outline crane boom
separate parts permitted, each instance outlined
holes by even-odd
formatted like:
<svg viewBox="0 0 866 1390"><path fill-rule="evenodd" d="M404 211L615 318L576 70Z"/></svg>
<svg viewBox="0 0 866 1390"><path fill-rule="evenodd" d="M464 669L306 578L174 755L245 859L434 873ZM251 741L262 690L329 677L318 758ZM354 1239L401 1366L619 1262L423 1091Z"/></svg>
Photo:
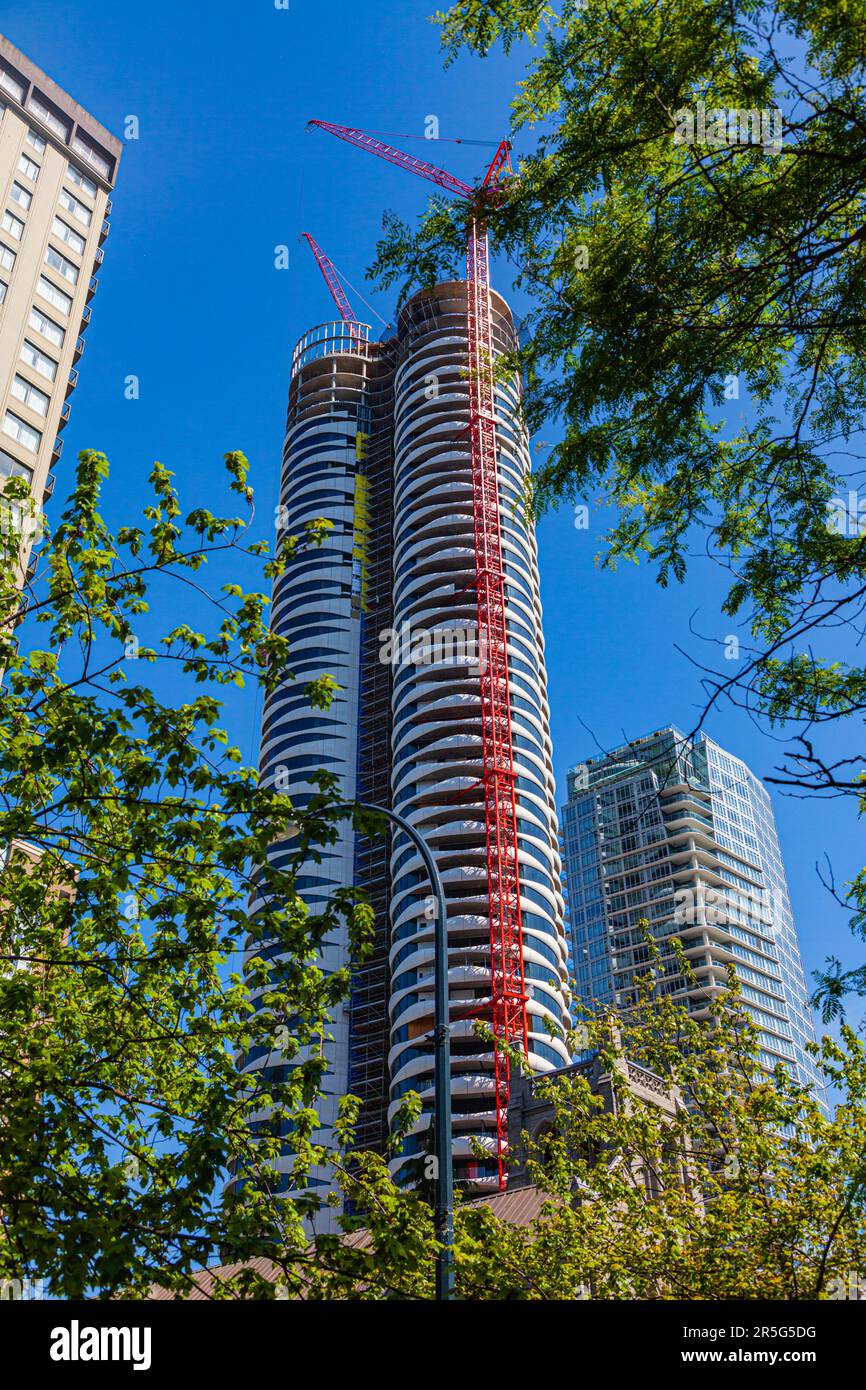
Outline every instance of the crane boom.
<svg viewBox="0 0 866 1390"><path fill-rule="evenodd" d="M314 239L307 231L301 234L307 241L343 320L351 331L360 327L359 322L351 308L333 264Z"/></svg>
<svg viewBox="0 0 866 1390"><path fill-rule="evenodd" d="M431 164L383 142L357 129L317 120L310 120L309 126L320 128L357 147L433 182L450 192L467 199L474 198L475 190L463 181Z"/></svg>
<svg viewBox="0 0 866 1390"><path fill-rule="evenodd" d="M479 215L472 215L467 228L467 342L469 365L470 439L479 649L487 655L480 672L483 786L487 851L491 970L491 999L499 1187L505 1189L510 1075L508 1056L496 1043L522 1047L528 1056L528 1040L519 878L515 777L507 648L505 580L501 538L493 332L487 228ZM452 175L355 129L313 120L312 124L472 202L478 201L479 191ZM510 143L505 139L499 146L481 186L491 204L503 167L510 166Z"/></svg>

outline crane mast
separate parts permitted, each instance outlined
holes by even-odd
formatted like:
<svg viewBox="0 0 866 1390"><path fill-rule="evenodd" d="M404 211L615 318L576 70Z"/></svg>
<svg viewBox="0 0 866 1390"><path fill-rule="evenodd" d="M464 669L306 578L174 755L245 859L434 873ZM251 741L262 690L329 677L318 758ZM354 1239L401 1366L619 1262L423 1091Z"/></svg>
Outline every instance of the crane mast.
<svg viewBox="0 0 866 1390"><path fill-rule="evenodd" d="M528 1049L518 858L516 797L507 648L505 587L500 518L493 333L486 212L495 200L495 188L503 169L509 167L510 142L502 140L479 190L442 170L356 129L313 120L310 124L419 176L474 204L467 226L467 341L469 362L470 442L480 665L483 789L488 871L492 1013L498 1178L500 1189L505 1188L510 1074L508 1057L501 1044Z"/></svg>
<svg viewBox="0 0 866 1390"><path fill-rule="evenodd" d="M475 218L470 222L467 246L467 307L470 368L470 432L479 642L482 656L480 679L484 798L488 869L492 988L491 992L493 1035L528 1052L518 861L516 800L507 650L506 609L500 521L488 237ZM510 1079L508 1056L494 1046L494 1064L497 1107L497 1159L500 1188L504 1188Z"/></svg>

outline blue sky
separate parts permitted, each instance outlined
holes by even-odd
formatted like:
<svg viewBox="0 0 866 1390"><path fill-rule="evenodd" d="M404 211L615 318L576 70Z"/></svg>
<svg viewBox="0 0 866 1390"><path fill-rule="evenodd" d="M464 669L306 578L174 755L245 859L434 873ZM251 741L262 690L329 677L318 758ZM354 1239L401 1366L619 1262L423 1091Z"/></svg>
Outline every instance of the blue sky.
<svg viewBox="0 0 866 1390"><path fill-rule="evenodd" d="M332 316L331 301L299 233L308 229L387 320L394 307L362 283L388 208L411 220L425 205L424 184L304 126L311 116L380 131L423 135L427 116L436 115L441 136L494 141L505 133L518 59L463 60L443 71L436 31L426 20L434 0L329 0L291 0L287 11L266 0L129 6L100 0L5 4L2 32L118 135L128 115L138 116L141 136L124 147L109 239L54 500L56 512L77 450L99 447L113 464L105 513L113 524L125 523L144 498L148 466L156 457L175 472L185 503L222 509L221 458L228 449L242 448L252 462L261 534L267 534L276 498L291 348L304 329ZM599 571L595 563L602 523L593 512L589 531L576 530L570 508L541 520L539 539L557 783L564 795L566 768L591 753L672 721L689 730L702 700L698 672L677 646L706 661L714 651L689 633L689 621L716 640L738 630L720 614L721 576L697 558L684 586L661 591L646 570ZM807 974L831 951L853 965L865 950L816 878L815 862L829 852L839 883L863 864L860 829L849 804L774 797ZM764 775L779 761L779 750L740 713L730 709L713 716L708 731ZM485 149L413 141L408 147L469 180L484 169ZM259 704L250 692L232 710L232 726L247 757L255 756ZM140 378L140 400L125 400L124 379L132 373ZM495 269L496 288L510 294L510 266ZM275 270L274 248L290 247L289 269ZM836 757L854 753L850 734L838 734Z"/></svg>

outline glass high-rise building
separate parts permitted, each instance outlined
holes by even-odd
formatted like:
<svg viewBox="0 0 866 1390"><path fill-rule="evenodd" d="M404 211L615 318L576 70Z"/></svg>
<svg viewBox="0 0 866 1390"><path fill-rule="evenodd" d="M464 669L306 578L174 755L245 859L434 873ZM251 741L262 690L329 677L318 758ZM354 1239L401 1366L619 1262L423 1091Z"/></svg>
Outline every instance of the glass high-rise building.
<svg viewBox="0 0 866 1390"><path fill-rule="evenodd" d="M815 1037L772 805L766 789L745 764L704 734L691 741L674 727L666 727L571 769L562 821L572 963L577 999L626 1010L634 996L634 978L646 968L649 952L640 924L643 918L662 947L665 977L660 988L681 1000L693 1016L706 1016L710 1000L725 988L727 963L736 965L745 1004L760 1031L761 1061L770 1069L781 1061L801 1083L815 1083L819 1098L824 1092L806 1047ZM680 938L696 978L687 982L665 940Z"/></svg>

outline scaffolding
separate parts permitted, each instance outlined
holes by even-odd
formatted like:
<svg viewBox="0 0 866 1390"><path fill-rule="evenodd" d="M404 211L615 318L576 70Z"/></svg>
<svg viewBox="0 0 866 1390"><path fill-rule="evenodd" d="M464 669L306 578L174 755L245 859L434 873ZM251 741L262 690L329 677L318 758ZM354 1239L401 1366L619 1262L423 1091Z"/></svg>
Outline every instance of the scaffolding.
<svg viewBox="0 0 866 1390"><path fill-rule="evenodd" d="M393 421L394 343L382 343L376 362L372 364L366 399L359 408L357 435L358 483L363 482L365 497L365 537L359 588L352 601L361 625L357 792L359 800L386 807L391 805L392 668L380 660L380 631L393 625ZM372 837L356 836L354 882L367 893L375 914L375 936L371 954L353 969L350 1000L349 1090L362 1101L355 1136L355 1148L386 1155L388 1142L389 1048L390 851L391 831Z"/></svg>

